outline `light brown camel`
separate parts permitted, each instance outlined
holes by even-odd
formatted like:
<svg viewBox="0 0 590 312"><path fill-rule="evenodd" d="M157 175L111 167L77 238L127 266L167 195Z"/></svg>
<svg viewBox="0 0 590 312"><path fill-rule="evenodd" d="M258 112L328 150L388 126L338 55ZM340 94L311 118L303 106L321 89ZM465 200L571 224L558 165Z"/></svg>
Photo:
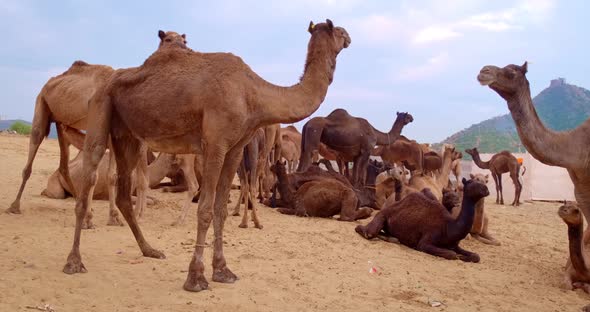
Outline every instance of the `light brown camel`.
<svg viewBox="0 0 590 312"><path fill-rule="evenodd" d="M98 161L104 153L110 132L117 162L118 176L117 204L130 227L144 256L164 259L163 253L151 247L144 237L133 213L129 194L130 184L130 173L136 165L143 141L155 150L171 153L194 153L203 155L203 181L201 197L199 201L196 245L183 288L188 291L200 291L209 287L204 274L203 253L206 246L205 238L212 220L214 229L213 252L213 282L234 283L238 278L227 266L223 251L223 229L227 213L227 201L232 180L237 170L244 147L258 128L275 123L294 123L307 117L319 108L333 79L337 55L351 43L350 37L344 28L334 26L329 19L324 23L309 25L310 38L304 72L299 83L290 87L278 87L264 80L251 70L240 58L229 53L200 53L178 49L169 49L155 52L139 67L118 71L90 102L90 114L97 117L90 120L84 148L85 152L84 163L85 178L76 202L76 226L73 246L63 271L70 274L86 272L80 253L80 240L82 220L88 209Z"/></svg>
<svg viewBox="0 0 590 312"><path fill-rule="evenodd" d="M519 206L520 202L520 196L522 189L522 185L519 180L520 166L517 159L508 151L502 151L492 156L492 158L488 161L482 161L479 154L479 151L475 148L465 150L465 152L471 155L475 164L482 169L489 169L495 182L496 190L496 203L504 205L502 186L502 174L508 172L515 186L515 197L512 206Z"/></svg>
<svg viewBox="0 0 590 312"><path fill-rule="evenodd" d="M256 130L250 141L244 148L243 155L238 172L240 183L240 196L234 209L233 216L239 216L240 204L244 201L244 212L242 220L239 226L241 228L248 228L248 209L252 208L252 219L256 228L261 229L263 228L259 220L257 213L257 208L253 198L259 178L258 170L263 170L268 161L268 155L265 149L265 136L266 132L261 128Z"/></svg>
<svg viewBox="0 0 590 312"><path fill-rule="evenodd" d="M451 171L456 181L455 188L459 188L462 171L461 163L463 155L460 151L455 151L455 154L454 159L451 164Z"/></svg>
<svg viewBox="0 0 590 312"><path fill-rule="evenodd" d="M472 227L470 231L470 235L477 240L485 244L494 245L498 246L502 244L491 236L488 230L489 223L489 219L485 211L485 200L481 199L476 203L475 210L474 222ZM477 174L470 174L470 179L479 182L487 186L489 175ZM452 211L452 215L456 218L460 212L460 207L456 206Z"/></svg>
<svg viewBox="0 0 590 312"><path fill-rule="evenodd" d="M344 161L353 160L354 162L352 177L352 184L361 186L365 184L366 172L371 152L376 145L389 145L397 140L404 126L413 121L413 117L407 113L398 113L391 129L388 133L383 133L376 129L365 119L352 116L344 109L336 109L325 117L316 117L311 119L304 125L302 133L302 148L299 165L297 171L301 172L307 170L311 165L311 160L312 152L319 148L320 143L324 143L328 147L338 152L338 156Z"/></svg>
<svg viewBox="0 0 590 312"><path fill-rule="evenodd" d="M296 168L296 166L300 152L297 150L297 146L290 140L283 140L281 144L281 155L284 160L288 162L287 171L289 173L294 172Z"/></svg>
<svg viewBox="0 0 590 312"><path fill-rule="evenodd" d="M414 166L416 172L423 172L424 158L424 146L418 143L414 140L410 140L402 134L393 144L375 147L370 155L376 156L380 156L386 164L392 166L395 164L402 164L404 161Z"/></svg>
<svg viewBox="0 0 590 312"><path fill-rule="evenodd" d="M440 172L436 172L433 176L429 175L413 175L409 181L408 186L416 190L421 190L425 188L429 188L436 198L440 201L442 200L443 190L448 183L448 177L450 173L451 169L451 163L452 163L455 150L453 146L445 146L443 154L443 161L442 166Z"/></svg>
<svg viewBox="0 0 590 312"><path fill-rule="evenodd" d="M52 122L80 130L87 130L88 107L90 99L106 82L114 72L113 68L103 65L91 65L81 61L75 61L68 70L60 75L51 78L43 87L36 100L35 108L29 145L28 158L22 173L22 181L16 198L6 212L20 214L20 200L26 184L31 174L33 162L39 147L43 140L48 134ZM64 141L61 127L57 127L58 137L60 148L60 158L59 171L72 191L72 195L76 197L77 192L71 180L68 167L69 159L69 145ZM160 39L159 49L174 47L186 48L185 34L181 35L174 32L167 32L159 31L158 35ZM146 166L142 166L138 184L139 197L144 199L147 187L142 176ZM117 210L110 210L109 225L123 225L119 219ZM91 213L85 221L84 228L94 227L91 223ZM109 176L114 176L114 163L109 170ZM143 208L143 201L139 200L138 205Z"/></svg>
<svg viewBox="0 0 590 312"><path fill-rule="evenodd" d="M482 85L488 86L506 100L520 138L529 153L535 158L544 164L566 168L574 185L574 192L579 208L583 213L587 223L590 216L590 165L588 147L590 143L590 120L586 120L583 124L572 130L557 132L546 128L540 120L533 104L530 92L529 83L526 76L528 66L526 62L521 66L511 64L503 68L492 66L486 66L482 68L477 78ZM584 244L589 243L590 231L586 230L584 234Z"/></svg>

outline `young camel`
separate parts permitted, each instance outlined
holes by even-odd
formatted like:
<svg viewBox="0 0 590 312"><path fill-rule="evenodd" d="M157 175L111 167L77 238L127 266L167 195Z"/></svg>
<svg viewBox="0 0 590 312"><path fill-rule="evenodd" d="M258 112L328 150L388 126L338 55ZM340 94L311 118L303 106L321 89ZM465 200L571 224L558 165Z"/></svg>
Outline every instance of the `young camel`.
<svg viewBox="0 0 590 312"><path fill-rule="evenodd" d="M413 165L416 172L423 172L424 164L424 146L418 143L414 140L410 140L402 135L393 143L386 146L379 146L374 148L371 155L376 156L380 156L386 164L392 166L395 164L400 164L404 162Z"/></svg>
<svg viewBox="0 0 590 312"><path fill-rule="evenodd" d="M118 71L90 102L89 115L97 116L90 121L84 148L84 179L76 205L76 224L73 246L63 271L69 274L86 272L80 253L80 240L82 220L88 210L98 162L104 153L110 133L115 151L118 174L117 204L130 227L144 256L163 259L164 254L150 246L143 234L132 211L130 192L130 173L137 164L143 142L158 151L177 154L188 153L203 155L203 180L201 197L199 201L196 245L183 288L188 291L199 291L209 288L204 274L203 253L206 246L205 238L212 220L214 229L213 252L213 282L234 283L238 277L228 268L223 251L223 231L231 182L237 170L244 147L258 128L275 123L292 123L306 118L319 108L333 79L337 55L351 43L350 37L344 28L334 26L330 19L325 22L316 25L310 23L308 30L311 35L304 72L299 83L291 87L279 87L266 82L250 69L240 58L228 53L199 53L187 50L173 49L155 52L139 67Z"/></svg>
<svg viewBox="0 0 590 312"><path fill-rule="evenodd" d="M115 72L113 68L103 65L91 65L81 61L75 61L67 71L55 77L50 78L37 97L36 102L29 145L28 158L22 173L22 181L15 200L7 210L8 213L21 214L20 201L26 184L31 175L32 165L39 147L43 140L48 134L52 122L80 130L86 130L89 116L88 107L90 100ZM60 153L59 171L71 190L72 196L77 197L77 191L70 177L69 170L69 145L64 139L63 128L58 126L57 130ZM174 32L164 32L160 30L158 34L160 41L158 50L175 47L187 49L185 36ZM140 210L142 210L147 189L144 176L145 166L140 166L138 177L138 193ZM123 225L118 216L118 212L113 208L110 212L109 225ZM91 213L85 219L83 227L88 228L94 227L91 221ZM109 170L109 177L114 177L114 159L111 159ZM109 188L113 193L115 188ZM114 198L114 193L110 194Z"/></svg>
<svg viewBox="0 0 590 312"><path fill-rule="evenodd" d="M486 66L481 69L477 78L481 84L493 90L506 101L517 129L521 141L531 155L544 164L566 168L574 185L574 193L578 204L587 222L590 217L590 179L589 160L588 156L590 143L590 118L576 128L568 131L557 132L546 128L539 119L531 98L529 83L526 77L528 66L526 62L521 66L511 64L503 68L492 66ZM587 244L590 231L586 230L584 234L584 244ZM568 269L572 265L567 265L566 273Z"/></svg>
<svg viewBox="0 0 590 312"><path fill-rule="evenodd" d="M482 161L478 150L475 148L465 150L465 152L471 155L475 164L482 169L488 169L490 170L496 186L496 204L504 205L502 186L502 174L508 172L515 186L515 197L512 206L519 206L520 196L522 189L522 185L519 180L520 165L515 157L508 151L502 151L492 156L492 158L488 161Z"/></svg>

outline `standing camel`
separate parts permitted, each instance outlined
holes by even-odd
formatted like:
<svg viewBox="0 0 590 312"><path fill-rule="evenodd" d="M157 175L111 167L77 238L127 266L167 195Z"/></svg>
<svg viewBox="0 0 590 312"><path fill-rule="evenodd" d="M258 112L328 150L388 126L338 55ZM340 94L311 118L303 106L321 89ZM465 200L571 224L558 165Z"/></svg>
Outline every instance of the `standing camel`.
<svg viewBox="0 0 590 312"><path fill-rule="evenodd" d="M130 173L137 164L142 142L159 151L178 154L191 153L203 155L203 176L202 193L199 201L196 245L183 288L188 291L199 291L209 288L204 274L203 253L206 246L206 236L212 220L214 229L213 252L213 282L234 283L238 277L228 268L223 251L223 232L231 183L238 167L244 147L258 128L275 123L293 123L306 118L319 108L333 79L338 54L351 43L350 37L343 27L335 27L329 19L325 23L309 24L308 31L311 35L308 46L304 71L299 83L290 87L280 87L263 80L238 57L229 53L199 53L188 50L170 49L153 53L142 66L118 71L90 102L89 114L96 117L89 120L84 161L85 178L76 202L76 224L73 246L63 270L67 274L86 272L80 253L80 241L82 220L89 207L92 189L96 174L97 160L104 154L110 133L117 163L118 177L117 205L129 225L144 256L163 259L164 253L151 247L143 235L132 209L130 194Z"/></svg>
<svg viewBox="0 0 590 312"><path fill-rule="evenodd" d="M350 116L346 110L342 109L336 109L330 113L327 117L316 117L311 119L304 125L302 135L302 148L299 165L297 171L301 172L307 170L311 164L312 151L319 149L320 143L325 143L329 148L338 152L338 156L344 160L351 159L354 161L352 180L353 185L364 185L366 172L370 155L375 145L388 145L396 141L400 135L404 126L413 121L413 117L407 113L398 113L395 121L391 129L387 134L376 130L366 119Z"/></svg>
<svg viewBox="0 0 590 312"><path fill-rule="evenodd" d="M492 66L486 66L481 69L477 78L481 84L493 90L506 101L517 129L520 138L527 150L534 158L547 165L566 168L574 185L574 193L579 207L588 223L590 216L590 164L589 160L590 132L590 118L575 129L558 132L547 129L540 120L532 101L529 84L526 75L528 67L526 62L521 66L511 64L503 68ZM577 282L574 275L570 275L571 262L568 261L566 272L566 280L570 283ZM583 236L587 238L589 233L587 229Z"/></svg>
<svg viewBox="0 0 590 312"><path fill-rule="evenodd" d="M90 99L107 81L115 71L112 67L101 65L91 65L81 61L75 61L68 70L60 75L51 78L43 87L36 100L29 145L28 158L22 173L22 181L15 200L6 211L10 213L21 214L20 201L26 184L31 175L32 165L40 144L49 133L50 125L53 122L72 128L86 131L88 122L88 107ZM59 171L75 197L77 193L70 177L68 165L69 161L69 145L64 138L63 128L58 125L57 130L60 153ZM160 30L158 34L160 42L158 50L170 47L178 47L186 49L186 36L173 32L164 32ZM116 209L111 204L108 225L122 225ZM143 174L138 176L139 197L145 198L146 186ZM114 176L114 158L109 165L109 177ZM93 227L90 214L85 221L85 228ZM114 198L114 188L109 188L109 196ZM145 166L141 166L142 174L146 170ZM140 199L140 205L145 203Z"/></svg>
<svg viewBox="0 0 590 312"><path fill-rule="evenodd" d="M485 162L481 160L479 152L476 147L472 149L466 149L465 152L472 156L474 162L480 169L488 169L490 170L495 183L496 191L496 204L500 204L504 205L502 185L502 174L509 172L512 180L515 186L515 195L513 203L510 205L519 206L520 202L520 197L522 189L522 185L519 180L520 165L515 157L508 151L502 151L492 156L490 160Z"/></svg>

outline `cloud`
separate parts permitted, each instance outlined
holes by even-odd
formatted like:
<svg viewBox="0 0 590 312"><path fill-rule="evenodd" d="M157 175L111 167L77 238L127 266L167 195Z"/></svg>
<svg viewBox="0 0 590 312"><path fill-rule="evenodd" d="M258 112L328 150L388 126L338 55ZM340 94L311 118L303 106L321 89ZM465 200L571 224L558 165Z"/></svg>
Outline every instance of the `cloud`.
<svg viewBox="0 0 590 312"><path fill-rule="evenodd" d="M403 24L392 16L388 14L372 14L356 20L354 20L350 28L352 33L361 40L371 43L390 43L397 37L403 34L405 28Z"/></svg>
<svg viewBox="0 0 590 312"><path fill-rule="evenodd" d="M411 67L407 67L402 69L397 76L395 80L402 81L413 81L420 80L431 77L437 75L443 71L448 65L450 61L449 56L447 52L443 52L430 58L423 64Z"/></svg>
<svg viewBox="0 0 590 312"><path fill-rule="evenodd" d="M431 26L433 27L428 27L420 31L415 35L413 39L413 43L418 43L416 44L425 43L449 40L454 38L462 36L462 34L451 29L443 26Z"/></svg>

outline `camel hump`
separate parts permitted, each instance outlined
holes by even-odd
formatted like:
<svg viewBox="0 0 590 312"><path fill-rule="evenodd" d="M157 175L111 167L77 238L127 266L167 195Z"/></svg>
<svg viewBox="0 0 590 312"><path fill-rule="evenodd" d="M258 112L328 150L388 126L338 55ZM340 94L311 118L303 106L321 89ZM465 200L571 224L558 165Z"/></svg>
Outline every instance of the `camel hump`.
<svg viewBox="0 0 590 312"><path fill-rule="evenodd" d="M344 118L351 117L351 116L345 109L339 108L334 110L326 117L329 118Z"/></svg>
<svg viewBox="0 0 590 312"><path fill-rule="evenodd" d="M71 67L82 66L89 66L89 64L84 61L80 60L76 60L71 66Z"/></svg>

